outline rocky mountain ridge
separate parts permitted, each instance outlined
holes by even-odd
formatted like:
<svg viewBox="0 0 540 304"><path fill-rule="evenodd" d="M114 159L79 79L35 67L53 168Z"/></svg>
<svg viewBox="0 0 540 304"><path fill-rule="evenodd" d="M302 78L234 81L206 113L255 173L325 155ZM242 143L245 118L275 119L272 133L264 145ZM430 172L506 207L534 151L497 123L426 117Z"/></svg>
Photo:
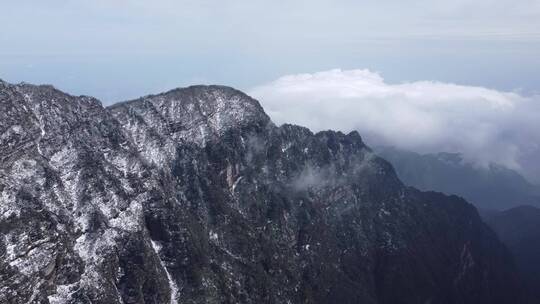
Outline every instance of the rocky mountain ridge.
<svg viewBox="0 0 540 304"><path fill-rule="evenodd" d="M50 86L14 85L0 81L0 303L496 303L515 303L521 299L520 283L509 255L490 229L483 224L474 207L458 197L419 191L402 185L390 164L375 155L356 132L346 134L330 131L313 134L309 129L291 125L275 126L254 99L232 88L217 86L196 86L149 96L104 108L95 98L70 96Z"/></svg>

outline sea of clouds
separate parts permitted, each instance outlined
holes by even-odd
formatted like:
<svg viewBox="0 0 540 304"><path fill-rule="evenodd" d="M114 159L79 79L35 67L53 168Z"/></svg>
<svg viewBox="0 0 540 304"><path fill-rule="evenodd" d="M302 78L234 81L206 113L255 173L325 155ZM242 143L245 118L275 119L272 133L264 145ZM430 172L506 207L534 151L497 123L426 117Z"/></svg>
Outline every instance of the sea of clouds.
<svg viewBox="0 0 540 304"><path fill-rule="evenodd" d="M497 163L519 171L534 182L540 181L540 107L540 96L525 96L517 92L505 92L487 88L429 81L422 81L393 84L387 83L380 74L367 70L342 70L337 69L309 74L301 74L284 76L276 80L253 88L249 93L260 101L267 112L276 123L293 123L309 127L314 131L332 129L344 131L358 130L369 145L388 145L421 153L446 152L460 152L466 160L482 166Z"/></svg>

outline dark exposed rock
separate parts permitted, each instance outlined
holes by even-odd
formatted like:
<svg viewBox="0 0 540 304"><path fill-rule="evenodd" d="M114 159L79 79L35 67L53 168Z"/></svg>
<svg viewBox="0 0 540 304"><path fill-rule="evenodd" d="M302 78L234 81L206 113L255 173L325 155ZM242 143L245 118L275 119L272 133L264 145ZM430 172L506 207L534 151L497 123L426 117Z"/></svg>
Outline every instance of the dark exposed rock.
<svg viewBox="0 0 540 304"><path fill-rule="evenodd" d="M363 143L358 133L322 132L314 134L305 128L291 125L275 126L255 100L234 89L218 86L197 86L146 97L105 108L94 98L70 96L48 86L0 84L0 235L0 303L518 303L522 292L510 258L491 230L483 224L473 206L459 198L405 187L398 179L389 163L378 157Z"/></svg>

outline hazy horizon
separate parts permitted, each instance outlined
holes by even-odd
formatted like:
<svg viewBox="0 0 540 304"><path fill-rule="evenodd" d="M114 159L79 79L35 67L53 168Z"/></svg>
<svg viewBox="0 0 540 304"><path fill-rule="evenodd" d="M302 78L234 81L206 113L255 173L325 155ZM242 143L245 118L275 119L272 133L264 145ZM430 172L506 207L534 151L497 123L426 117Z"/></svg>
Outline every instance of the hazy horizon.
<svg viewBox="0 0 540 304"><path fill-rule="evenodd" d="M223 84L247 90L286 75L319 72L338 68L343 70L366 69L381 73L388 83L435 81L483 87L504 91L516 91L526 95L536 95L540 90L540 1L481 0L452 2L415 0L407 2L388 0L376 2L340 0L290 1L284 3L237 0L224 2L159 0L150 2L140 1L80 1L58 0L43 2L24 0L15 2L5 1L0 12L0 78L12 82L51 83L68 92L95 96L107 104L190 84Z"/></svg>

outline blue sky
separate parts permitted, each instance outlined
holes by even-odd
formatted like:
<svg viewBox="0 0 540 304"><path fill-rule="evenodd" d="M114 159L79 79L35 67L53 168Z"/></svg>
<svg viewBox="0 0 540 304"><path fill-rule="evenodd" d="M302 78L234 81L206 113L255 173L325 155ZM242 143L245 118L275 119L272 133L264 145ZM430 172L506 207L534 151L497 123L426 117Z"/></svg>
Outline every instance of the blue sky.
<svg viewBox="0 0 540 304"><path fill-rule="evenodd" d="M519 90L529 95L540 90L540 0L472 0L440 1L410 0L355 1L349 0L276 1L246 0L216 1L201 0L193 1L84 0L16 1L0 0L0 78L13 82L50 83L71 93L93 95L108 103L194 83L220 83L246 90L288 74L310 73L332 69L368 69L381 73L389 83L423 80L432 80L480 86L509 91Z"/></svg>

